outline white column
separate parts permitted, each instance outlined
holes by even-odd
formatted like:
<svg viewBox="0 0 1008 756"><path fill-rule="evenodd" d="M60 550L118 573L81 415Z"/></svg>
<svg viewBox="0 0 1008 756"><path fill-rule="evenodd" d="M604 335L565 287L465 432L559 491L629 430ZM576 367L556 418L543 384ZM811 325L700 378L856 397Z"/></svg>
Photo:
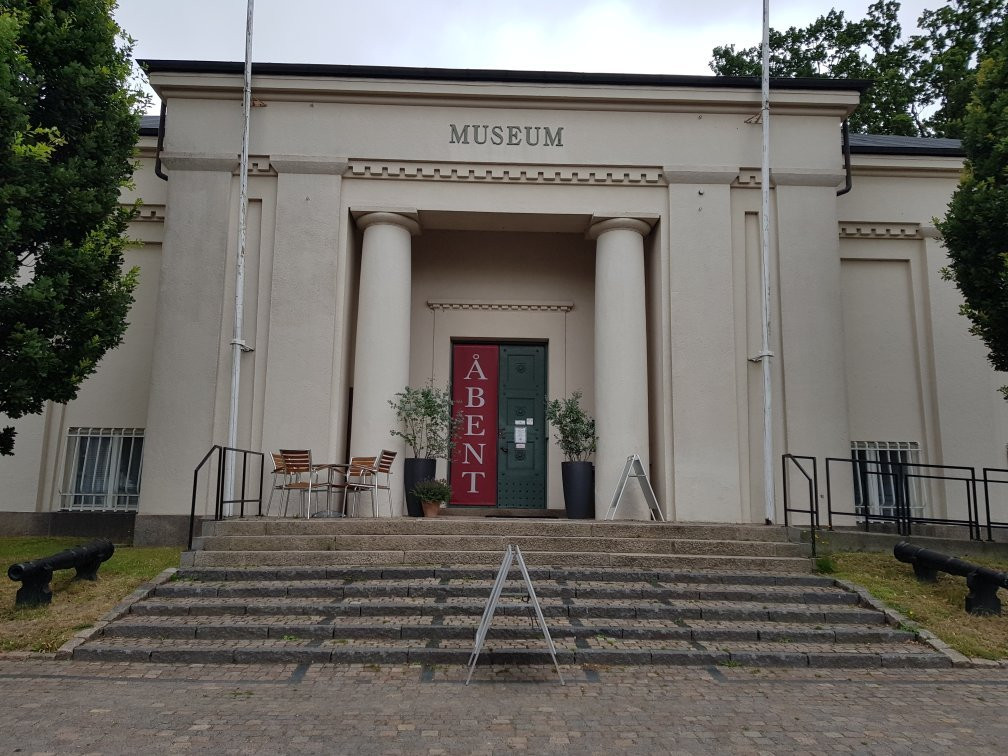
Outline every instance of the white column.
<svg viewBox="0 0 1008 756"><path fill-rule="evenodd" d="M398 454L393 468L392 487L393 512L401 512L403 504L402 461L408 451L400 440L389 435L395 424L395 415L387 402L409 382L411 289L411 236L419 233L420 229L416 221L406 216L388 212L374 212L360 216L356 223L363 233L354 371L351 455L376 455L382 449L396 450Z"/></svg>
<svg viewBox="0 0 1008 756"><path fill-rule="evenodd" d="M595 412L599 439L596 461L596 517L605 516L628 454L638 454L646 470L649 462L649 440L644 258L643 238L650 230L649 224L634 218L615 218L592 224L587 237L596 241L595 304ZM617 512L620 519L649 519L650 514L636 481L631 482Z"/></svg>

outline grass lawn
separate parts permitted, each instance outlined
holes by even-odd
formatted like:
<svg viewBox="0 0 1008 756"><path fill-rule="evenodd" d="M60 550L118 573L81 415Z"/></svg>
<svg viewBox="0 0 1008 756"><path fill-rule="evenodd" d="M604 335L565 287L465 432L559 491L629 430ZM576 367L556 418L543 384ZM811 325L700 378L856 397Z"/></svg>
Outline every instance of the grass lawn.
<svg viewBox="0 0 1008 756"><path fill-rule="evenodd" d="M989 659L1008 659L1008 616L975 616L966 612L964 600L968 592L965 578L941 573L936 584L919 583L914 576L911 565L897 561L891 553L836 553L825 558L825 566L834 568L830 574L864 586L875 596L920 626L929 630L950 646L968 656ZM967 561L1008 572L1008 562L968 557ZM1008 592L1001 590L999 596L1003 602L1008 602Z"/></svg>
<svg viewBox="0 0 1008 756"><path fill-rule="evenodd" d="M97 582L72 580L74 569L54 571L51 587L53 594L52 603L48 606L18 609L14 607L16 591L22 584L3 577L3 587L0 593L0 651L23 650L53 652L76 632L90 626L138 586L168 567L179 565L180 549L175 547L139 547L117 546L114 555L99 568ZM5 572L10 564L50 555L60 550L87 542L92 539L33 537L0 538L0 564Z"/></svg>

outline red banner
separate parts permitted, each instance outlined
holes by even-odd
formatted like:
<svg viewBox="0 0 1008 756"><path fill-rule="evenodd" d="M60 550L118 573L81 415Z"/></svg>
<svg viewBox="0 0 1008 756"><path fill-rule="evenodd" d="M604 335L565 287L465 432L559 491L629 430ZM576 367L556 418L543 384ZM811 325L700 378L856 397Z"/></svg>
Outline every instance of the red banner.
<svg viewBox="0 0 1008 756"><path fill-rule="evenodd" d="M452 391L456 415L461 414L462 419L454 456L450 466L450 482L452 489L452 504L495 506L497 498L498 345L455 344L453 350Z"/></svg>

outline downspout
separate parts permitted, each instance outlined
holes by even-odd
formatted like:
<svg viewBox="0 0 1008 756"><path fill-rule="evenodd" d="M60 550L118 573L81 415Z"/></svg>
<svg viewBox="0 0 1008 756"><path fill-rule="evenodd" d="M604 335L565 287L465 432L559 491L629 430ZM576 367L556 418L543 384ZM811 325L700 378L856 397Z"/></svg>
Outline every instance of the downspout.
<svg viewBox="0 0 1008 756"><path fill-rule="evenodd" d="M851 155L848 118L843 120L842 127L843 150L845 171L845 184L843 189L837 190L836 195L839 196L846 194L851 190L852 186Z"/></svg>
<svg viewBox="0 0 1008 756"><path fill-rule="evenodd" d="M246 39L243 90L243 121L242 144L239 169L240 188L239 205L238 244L236 267L235 300L232 346L232 364L228 422L227 447L236 448L238 424L241 359L243 352L252 351L246 344L243 337L246 233L248 202L248 176L250 123L252 55L254 0L247 0ZM225 517L232 514L235 469L233 460L229 460L226 471L225 488Z"/></svg>
<svg viewBox="0 0 1008 756"><path fill-rule="evenodd" d="M757 358L761 365L763 392L763 470L765 523L769 525L775 521L775 504L774 497L775 483L773 463L773 440L772 381L770 339L771 296L769 219L770 213L770 111L769 102L770 90L769 67L769 0L763 0L763 25L761 93L762 154L761 167L761 306L762 323L761 334L761 350Z"/></svg>
<svg viewBox="0 0 1008 756"><path fill-rule="evenodd" d="M155 165L154 169L156 176L167 182L169 177L162 170L161 154L163 146L166 118L166 103L163 98L161 102L158 132L158 136L155 159Z"/></svg>

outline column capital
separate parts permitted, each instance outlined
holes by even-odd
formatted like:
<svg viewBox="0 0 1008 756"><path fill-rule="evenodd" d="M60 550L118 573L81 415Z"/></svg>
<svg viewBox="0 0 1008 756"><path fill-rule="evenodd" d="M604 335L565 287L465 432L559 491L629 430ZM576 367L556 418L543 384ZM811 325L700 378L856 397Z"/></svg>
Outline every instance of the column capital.
<svg viewBox="0 0 1008 756"><path fill-rule="evenodd" d="M373 225L394 225L406 229L412 236L419 235L421 230L415 212L401 212L379 210L375 211L352 211L358 227L362 231Z"/></svg>
<svg viewBox="0 0 1008 756"><path fill-rule="evenodd" d="M650 219L645 220L633 217L611 217L601 218L593 215L593 221L588 230L586 236L590 240L595 240L605 232L616 230L627 230L634 231L644 236L649 233L653 225L654 221Z"/></svg>

